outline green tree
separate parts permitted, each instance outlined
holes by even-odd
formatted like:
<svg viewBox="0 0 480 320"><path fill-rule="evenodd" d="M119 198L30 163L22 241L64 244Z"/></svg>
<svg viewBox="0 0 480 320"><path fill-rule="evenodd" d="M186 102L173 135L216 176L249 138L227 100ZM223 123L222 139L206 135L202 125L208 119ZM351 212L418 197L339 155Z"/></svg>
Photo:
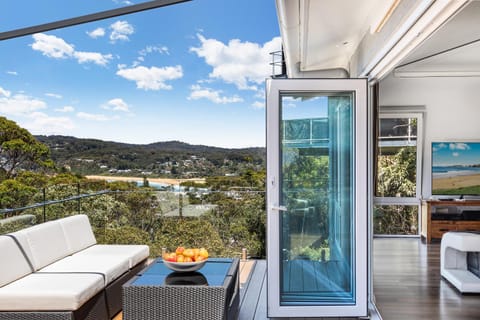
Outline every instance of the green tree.
<svg viewBox="0 0 480 320"><path fill-rule="evenodd" d="M416 188L416 153L415 148L403 147L398 150L398 152L392 155L388 155L380 156L378 162L377 196L390 197L399 197L397 196L410 197L415 196Z"/></svg>
<svg viewBox="0 0 480 320"><path fill-rule="evenodd" d="M12 179L8 179L0 182L0 208L12 208L21 207L25 206L30 203L32 196L37 192L36 188L26 185L18 181Z"/></svg>
<svg viewBox="0 0 480 320"><path fill-rule="evenodd" d="M53 168L54 164L50 157L50 151L47 146L39 142L25 129L20 127L13 121L9 120L4 117L0 117L0 165L3 170L6 178L12 178L17 174L19 169L33 170L43 168Z"/></svg>
<svg viewBox="0 0 480 320"><path fill-rule="evenodd" d="M251 256L261 257L265 256L266 217L265 210L265 199L263 193L241 192L239 198L234 199L223 193L214 193L210 199L218 206L206 214L206 217L215 228L222 239L225 250L229 255L240 254L242 248L246 248Z"/></svg>
<svg viewBox="0 0 480 320"><path fill-rule="evenodd" d="M170 251L174 250L178 246L204 248L208 250L211 256L218 256L225 255L225 248L217 231L214 227L208 220L201 218L189 218L179 219L175 217L163 218L162 223L156 234L156 244L159 248L164 247Z"/></svg>
<svg viewBox="0 0 480 320"><path fill-rule="evenodd" d="M415 196L416 190L416 153L415 148L407 147L403 147L393 154L379 156L378 163L377 196L388 197L411 197ZM374 213L374 234L417 234L418 217L418 213L415 206L398 206L387 205L383 206L376 206Z"/></svg>

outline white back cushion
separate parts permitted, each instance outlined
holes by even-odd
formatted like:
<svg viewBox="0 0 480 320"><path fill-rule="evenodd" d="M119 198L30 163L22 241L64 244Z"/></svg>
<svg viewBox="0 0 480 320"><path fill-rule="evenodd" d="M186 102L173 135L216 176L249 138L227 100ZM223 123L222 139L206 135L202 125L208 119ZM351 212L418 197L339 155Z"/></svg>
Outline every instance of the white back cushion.
<svg viewBox="0 0 480 320"><path fill-rule="evenodd" d="M37 270L43 268L43 267L69 255L70 254L64 232L60 224L58 221L51 221L44 223L18 231L18 233L25 234L32 257L32 263L36 271Z"/></svg>
<svg viewBox="0 0 480 320"><path fill-rule="evenodd" d="M72 216L58 220L63 230L66 239L70 254L72 254L82 250L96 244L96 239L94 235L87 215L76 215Z"/></svg>
<svg viewBox="0 0 480 320"><path fill-rule="evenodd" d="M2 261L0 264L0 287L12 282L32 272L33 271L27 260L15 240L8 236L0 236L0 252L2 256Z"/></svg>

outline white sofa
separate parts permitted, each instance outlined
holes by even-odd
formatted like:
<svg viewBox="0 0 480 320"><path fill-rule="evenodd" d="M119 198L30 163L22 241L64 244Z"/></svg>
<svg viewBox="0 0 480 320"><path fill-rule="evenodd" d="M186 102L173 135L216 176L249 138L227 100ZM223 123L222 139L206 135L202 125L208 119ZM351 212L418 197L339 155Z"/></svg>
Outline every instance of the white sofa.
<svg viewBox="0 0 480 320"><path fill-rule="evenodd" d="M64 320L96 319L94 320L110 319L121 310L122 285L143 268L149 255L149 247L145 245L97 245L87 215L76 215L27 228L7 235L0 235L0 320L35 319Z"/></svg>
<svg viewBox="0 0 480 320"><path fill-rule="evenodd" d="M467 265L467 252L480 252L480 234L465 232L447 232L442 236L441 245L441 275L457 288L461 293L476 293L480 292L480 278L468 270Z"/></svg>

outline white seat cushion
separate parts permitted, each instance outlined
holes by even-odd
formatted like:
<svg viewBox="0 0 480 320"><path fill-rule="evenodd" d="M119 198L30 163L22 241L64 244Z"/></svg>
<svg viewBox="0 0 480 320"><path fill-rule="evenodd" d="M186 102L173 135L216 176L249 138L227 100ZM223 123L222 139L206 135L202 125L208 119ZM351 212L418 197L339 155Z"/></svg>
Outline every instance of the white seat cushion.
<svg viewBox="0 0 480 320"><path fill-rule="evenodd" d="M63 229L58 221L50 221L12 233L18 239L29 256L36 271L37 270L69 255L70 251L68 247Z"/></svg>
<svg viewBox="0 0 480 320"><path fill-rule="evenodd" d="M67 243L69 249L69 253L72 254L96 244L96 239L93 233L89 220L88 216L84 215L76 215L57 220L60 224L64 232Z"/></svg>
<svg viewBox="0 0 480 320"><path fill-rule="evenodd" d="M76 255L74 256L70 256L56 262L37 271L40 273L65 272L63 273L84 272L98 273L105 276L105 285L107 285L129 270L129 262L126 258L115 256L84 256Z"/></svg>
<svg viewBox="0 0 480 320"><path fill-rule="evenodd" d="M32 269L27 260L15 240L8 236L0 236L0 252L2 256L2 260L0 264L0 287L1 287L26 275L34 271Z"/></svg>
<svg viewBox="0 0 480 320"><path fill-rule="evenodd" d="M93 274L50 274L34 273L0 288L0 310L5 311L44 311L77 310L86 302L103 289L104 285L103 279L101 275Z"/></svg>
<svg viewBox="0 0 480 320"><path fill-rule="evenodd" d="M73 256L83 256L88 257L91 259L96 259L97 256L116 256L128 259L130 269L145 259L149 256L149 247L146 245L99 245L97 244L79 252Z"/></svg>

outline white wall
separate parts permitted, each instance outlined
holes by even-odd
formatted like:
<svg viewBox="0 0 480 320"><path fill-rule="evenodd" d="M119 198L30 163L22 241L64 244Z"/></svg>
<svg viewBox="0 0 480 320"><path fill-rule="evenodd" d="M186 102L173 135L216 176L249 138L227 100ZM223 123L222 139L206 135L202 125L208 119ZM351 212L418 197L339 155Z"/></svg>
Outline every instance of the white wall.
<svg viewBox="0 0 480 320"><path fill-rule="evenodd" d="M389 76L380 82L380 88L379 92L380 106L425 106L424 123L423 177L422 195L425 199L431 196L431 141L474 140L480 141L480 77L462 78L396 78Z"/></svg>

